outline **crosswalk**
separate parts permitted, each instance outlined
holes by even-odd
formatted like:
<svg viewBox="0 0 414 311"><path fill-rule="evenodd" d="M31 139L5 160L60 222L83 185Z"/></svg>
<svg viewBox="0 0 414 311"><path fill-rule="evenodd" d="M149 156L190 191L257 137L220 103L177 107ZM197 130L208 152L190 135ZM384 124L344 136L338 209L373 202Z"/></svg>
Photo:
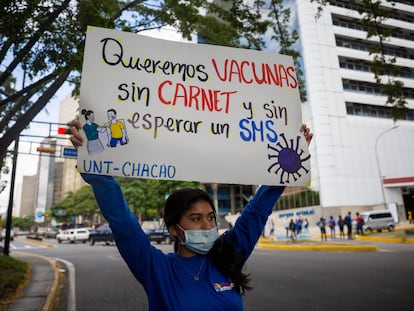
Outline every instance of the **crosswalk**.
<svg viewBox="0 0 414 311"><path fill-rule="evenodd" d="M12 250L24 250L33 249L46 248L46 246L34 244L18 243L11 242L9 245L9 249ZM3 247L5 246L0 243L0 246Z"/></svg>

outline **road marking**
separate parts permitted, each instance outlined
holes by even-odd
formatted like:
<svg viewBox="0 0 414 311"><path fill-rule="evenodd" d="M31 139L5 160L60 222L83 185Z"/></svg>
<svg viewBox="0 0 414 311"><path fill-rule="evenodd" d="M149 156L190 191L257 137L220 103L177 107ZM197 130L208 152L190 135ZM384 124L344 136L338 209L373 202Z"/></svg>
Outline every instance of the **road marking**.
<svg viewBox="0 0 414 311"><path fill-rule="evenodd" d="M59 258L54 258L54 260L59 261L64 263L67 268L68 272L69 287L68 290L68 300L67 311L76 311L76 306L75 277L75 269L74 265L70 262L66 260Z"/></svg>
<svg viewBox="0 0 414 311"><path fill-rule="evenodd" d="M383 252L390 253L395 252L393 250L380 248L379 251L379 252Z"/></svg>

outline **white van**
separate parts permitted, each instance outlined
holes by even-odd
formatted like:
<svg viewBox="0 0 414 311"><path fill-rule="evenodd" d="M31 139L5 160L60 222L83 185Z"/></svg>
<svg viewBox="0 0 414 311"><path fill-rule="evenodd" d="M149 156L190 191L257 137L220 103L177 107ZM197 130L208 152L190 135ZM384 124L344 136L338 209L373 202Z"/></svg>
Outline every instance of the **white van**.
<svg viewBox="0 0 414 311"><path fill-rule="evenodd" d="M373 232L371 231L376 230L380 233L382 229L386 229L390 232L394 230L396 223L394 218L389 210L378 210L376 211L369 211L360 213L364 221L363 230L369 232Z"/></svg>

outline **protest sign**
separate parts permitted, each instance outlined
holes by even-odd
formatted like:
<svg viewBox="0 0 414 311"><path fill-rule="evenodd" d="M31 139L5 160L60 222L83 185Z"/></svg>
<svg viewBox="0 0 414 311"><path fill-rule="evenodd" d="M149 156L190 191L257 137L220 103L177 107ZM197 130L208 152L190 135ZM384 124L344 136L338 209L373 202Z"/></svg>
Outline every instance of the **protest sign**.
<svg viewBox="0 0 414 311"><path fill-rule="evenodd" d="M109 175L141 178L242 184L305 185L310 179L310 158L306 142L299 130L302 120L297 78L291 57L251 50L160 40L136 34L95 27L88 27L82 74L80 105L80 119L84 127L82 132L87 143L78 150L78 169L82 172Z"/></svg>

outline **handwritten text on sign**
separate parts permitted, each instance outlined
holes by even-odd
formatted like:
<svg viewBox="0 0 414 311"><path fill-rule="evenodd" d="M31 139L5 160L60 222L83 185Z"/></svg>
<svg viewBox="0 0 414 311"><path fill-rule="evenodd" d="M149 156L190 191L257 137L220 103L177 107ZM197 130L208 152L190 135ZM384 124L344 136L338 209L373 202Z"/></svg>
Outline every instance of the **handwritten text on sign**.
<svg viewBox="0 0 414 311"><path fill-rule="evenodd" d="M255 51L197 44L181 43L155 39L135 34L94 27L88 28L82 76L80 108L86 144L78 153L78 168L83 172L132 177L159 179L192 180L210 182L248 184L303 185L310 180L310 164L307 146L302 134L299 130L302 119L297 80L291 57Z"/></svg>

